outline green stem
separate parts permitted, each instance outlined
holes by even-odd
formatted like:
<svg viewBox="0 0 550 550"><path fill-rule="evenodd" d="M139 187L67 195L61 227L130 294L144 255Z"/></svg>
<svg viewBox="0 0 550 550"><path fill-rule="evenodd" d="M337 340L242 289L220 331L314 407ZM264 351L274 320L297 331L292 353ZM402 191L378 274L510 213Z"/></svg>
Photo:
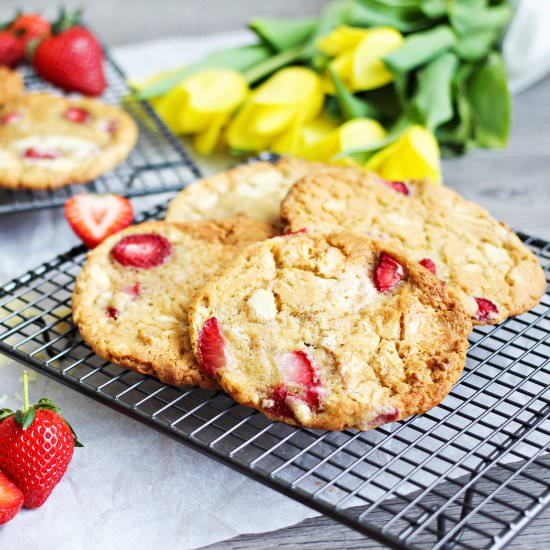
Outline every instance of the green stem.
<svg viewBox="0 0 550 550"><path fill-rule="evenodd" d="M300 45L290 48L279 53L251 68L243 73L244 77L249 85L251 85L279 69L293 62L298 60L303 56L304 50L304 45L300 43Z"/></svg>
<svg viewBox="0 0 550 550"><path fill-rule="evenodd" d="M28 372L24 370L23 375L23 412L25 413L28 411L29 407L28 380Z"/></svg>

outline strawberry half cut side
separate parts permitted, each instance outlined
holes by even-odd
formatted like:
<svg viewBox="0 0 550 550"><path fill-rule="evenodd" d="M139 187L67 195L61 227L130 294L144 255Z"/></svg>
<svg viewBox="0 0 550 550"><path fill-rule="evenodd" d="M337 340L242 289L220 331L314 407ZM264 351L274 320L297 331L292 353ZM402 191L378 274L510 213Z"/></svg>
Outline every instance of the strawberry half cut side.
<svg viewBox="0 0 550 550"><path fill-rule="evenodd" d="M375 286L379 292L385 292L393 289L398 283L404 279L405 275L403 266L387 253L381 253L379 261L375 268L373 277Z"/></svg>
<svg viewBox="0 0 550 550"><path fill-rule="evenodd" d="M12 483L4 473L0 472L0 525L8 522L21 510L24 500L24 496L20 489L13 483Z"/></svg>
<svg viewBox="0 0 550 550"><path fill-rule="evenodd" d="M125 266L144 269L160 266L170 257L173 251L172 244L164 236L153 233L148 234L141 234L129 235L120 240L113 248L111 253L113 258L120 264Z"/></svg>
<svg viewBox="0 0 550 550"><path fill-rule="evenodd" d="M208 375L212 376L221 368L225 367L227 364L224 342L220 326L216 317L212 317L207 320L204 325L199 336L198 343L198 350L199 360L203 369Z"/></svg>
<svg viewBox="0 0 550 550"><path fill-rule="evenodd" d="M431 272L434 275L438 274L437 273L436 266L434 262L429 258L424 258L418 263L421 265Z"/></svg>
<svg viewBox="0 0 550 550"><path fill-rule="evenodd" d="M22 115L18 112L16 111L12 111L3 115L0 119L0 124L5 125L12 124L16 122L20 119Z"/></svg>
<svg viewBox="0 0 550 550"><path fill-rule="evenodd" d="M127 198L116 195L100 195L84 194L70 198L65 204L65 215L74 232L89 248L93 248L109 236L129 226L133 218L133 211L131 203Z"/></svg>
<svg viewBox="0 0 550 550"><path fill-rule="evenodd" d="M479 321L489 321L495 318L499 313L497 306L491 301L485 298L477 297L473 299L475 299L478 309L476 317Z"/></svg>

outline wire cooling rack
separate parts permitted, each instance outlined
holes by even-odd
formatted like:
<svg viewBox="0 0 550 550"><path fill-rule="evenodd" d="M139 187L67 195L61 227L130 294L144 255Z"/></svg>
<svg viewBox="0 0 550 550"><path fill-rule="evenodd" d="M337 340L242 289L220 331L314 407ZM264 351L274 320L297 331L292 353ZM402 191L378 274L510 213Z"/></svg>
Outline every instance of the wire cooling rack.
<svg viewBox="0 0 550 550"><path fill-rule="evenodd" d="M105 68L108 87L100 101L123 106L137 123L139 130L138 143L127 159L113 170L101 176L94 181L84 185L70 185L59 189L39 191L0 189L0 214L28 211L63 205L69 197L84 192L115 193L131 197L178 190L185 184L201 176L200 171L177 139L167 128L154 112L149 103L131 98L124 74L106 50L105 55ZM37 76L30 67L22 67L26 90L31 92L44 91L56 91L56 89Z"/></svg>
<svg viewBox="0 0 550 550"><path fill-rule="evenodd" d="M547 505L550 498L550 460L546 455L550 442L549 401L550 357L550 294L545 295L540 305L530 312L495 326L477 327L471 336L467 364L461 379L444 403L423 415L366 432L323 432L273 423L257 412L239 405L222 392L212 392L196 388L177 389L103 361L83 342L71 320L70 297L74 280L85 258L85 249L80 246L32 270L0 289L0 351L44 374L141 421L267 485L378 540L396 548L501 548ZM550 243L520 234L538 256L548 274L550 266ZM137 220L162 217L166 207L160 206Z"/></svg>

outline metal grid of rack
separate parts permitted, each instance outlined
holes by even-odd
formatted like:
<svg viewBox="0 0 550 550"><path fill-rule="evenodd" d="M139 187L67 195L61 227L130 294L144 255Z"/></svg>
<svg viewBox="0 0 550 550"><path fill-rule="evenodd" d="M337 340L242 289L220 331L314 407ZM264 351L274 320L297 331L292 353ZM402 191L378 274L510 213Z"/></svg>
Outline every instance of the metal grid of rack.
<svg viewBox="0 0 550 550"><path fill-rule="evenodd" d="M368 432L325 432L296 428L270 421L256 411L240 406L224 393L192 388L175 388L101 360L85 345L71 320L70 297L74 280L86 256L83 246L67 252L0 288L0 351L46 375L135 418L277 490L395 548L501 548L547 505L550 498L550 460L546 455L550 442L550 340L550 293L545 295L540 305L532 311L498 325L477 327L471 336L467 365L460 381L443 404L424 414ZM547 274L550 270L550 243L520 234L537 255ZM166 207L160 206L138 219L161 218Z"/></svg>
<svg viewBox="0 0 550 550"><path fill-rule="evenodd" d="M186 184L200 176L200 171L177 139L157 116L149 103L132 98L123 73L106 51L105 69L108 87L101 100L107 103L119 105L125 108L138 124L139 132L138 143L127 159L113 170L84 185L75 184L54 190L45 190L39 191L0 189L0 214L5 214L61 206L69 197L83 192L114 193L132 197L178 190ZM42 91L56 91L56 89L38 77L30 67L22 67L26 89L31 92Z"/></svg>

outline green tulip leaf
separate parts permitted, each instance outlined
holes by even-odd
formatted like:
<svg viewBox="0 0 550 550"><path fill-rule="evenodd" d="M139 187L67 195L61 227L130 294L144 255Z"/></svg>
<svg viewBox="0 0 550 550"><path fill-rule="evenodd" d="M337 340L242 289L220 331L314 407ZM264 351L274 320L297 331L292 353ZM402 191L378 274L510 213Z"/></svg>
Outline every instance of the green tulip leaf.
<svg viewBox="0 0 550 550"><path fill-rule="evenodd" d="M249 28L258 35L259 38L276 51L280 52L306 42L315 30L317 26L317 20L314 18L280 19L255 18L249 24Z"/></svg>
<svg viewBox="0 0 550 550"><path fill-rule="evenodd" d="M493 52L488 57L484 63L478 67L466 84L467 97L471 107L474 124L474 130L475 142L479 147L490 148L504 147L507 143L509 134L511 111L511 100L508 87L505 66L500 54Z"/></svg>

